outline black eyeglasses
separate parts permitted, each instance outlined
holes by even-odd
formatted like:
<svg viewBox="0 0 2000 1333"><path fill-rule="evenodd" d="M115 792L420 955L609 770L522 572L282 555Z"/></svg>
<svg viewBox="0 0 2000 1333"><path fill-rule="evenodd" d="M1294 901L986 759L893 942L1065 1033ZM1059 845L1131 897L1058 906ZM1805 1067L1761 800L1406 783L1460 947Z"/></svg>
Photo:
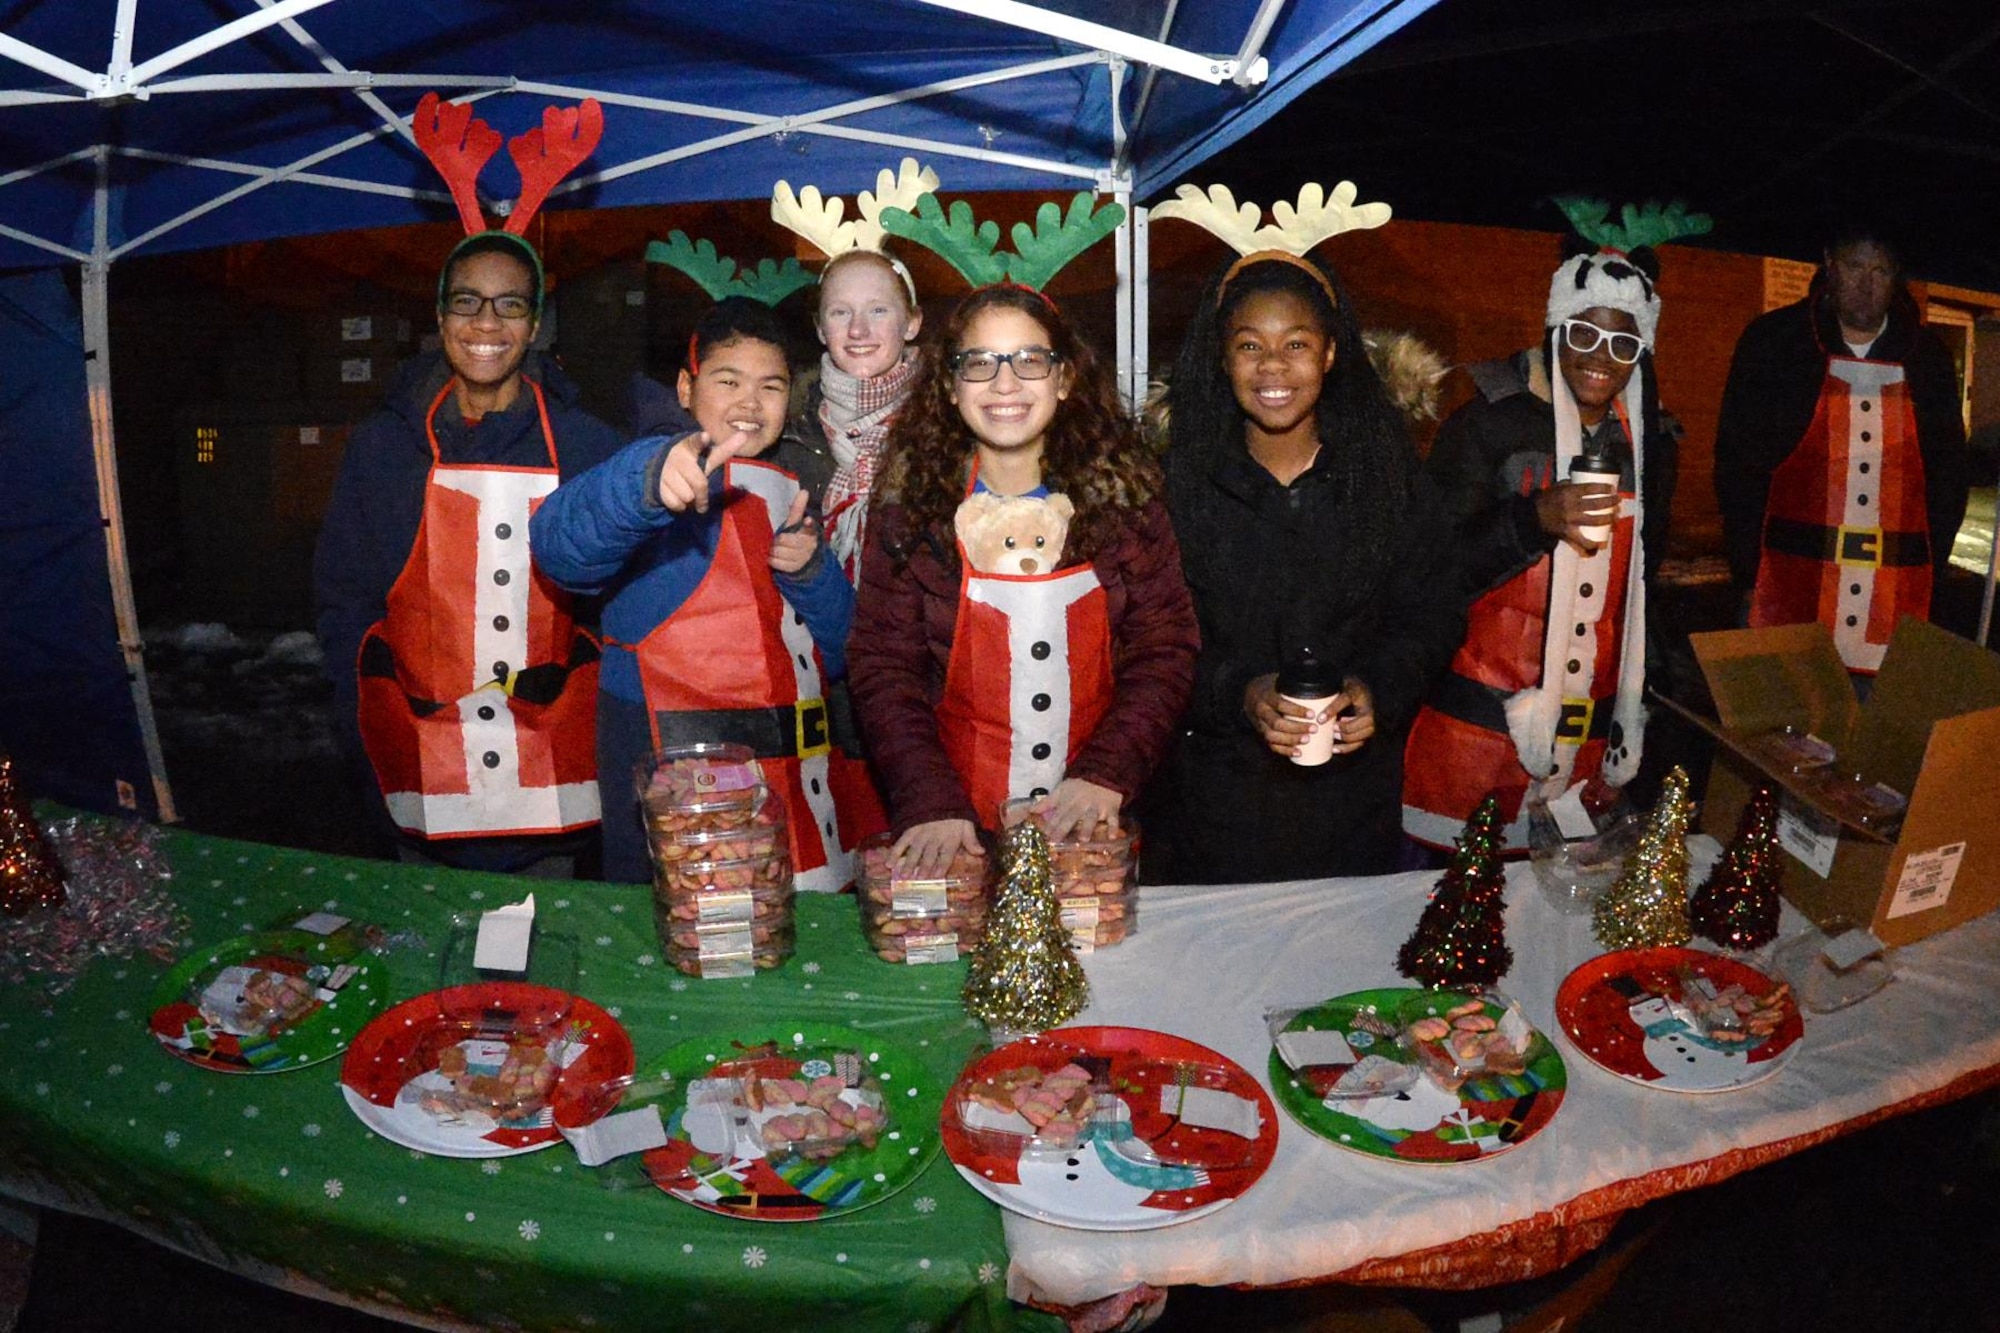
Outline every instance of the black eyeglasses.
<svg viewBox="0 0 2000 1333"><path fill-rule="evenodd" d="M503 320L516 321L526 319L532 315L535 306L530 298L511 293L488 297L469 291L454 291L445 296L444 307L446 312L456 317L476 319L489 304L497 316Z"/></svg>
<svg viewBox="0 0 2000 1333"><path fill-rule="evenodd" d="M982 349L974 349L956 353L950 359L950 367L960 380L968 382L985 382L996 378L1003 364L1011 365L1016 376L1023 380L1038 380L1047 378L1061 358L1053 349L1031 345L1006 354Z"/></svg>
<svg viewBox="0 0 2000 1333"><path fill-rule="evenodd" d="M1606 330L1586 320L1572 318L1564 320L1561 325L1565 344L1572 350L1581 354L1589 354L1604 345L1610 358L1620 365L1631 365L1637 362L1646 347L1645 341L1636 334Z"/></svg>

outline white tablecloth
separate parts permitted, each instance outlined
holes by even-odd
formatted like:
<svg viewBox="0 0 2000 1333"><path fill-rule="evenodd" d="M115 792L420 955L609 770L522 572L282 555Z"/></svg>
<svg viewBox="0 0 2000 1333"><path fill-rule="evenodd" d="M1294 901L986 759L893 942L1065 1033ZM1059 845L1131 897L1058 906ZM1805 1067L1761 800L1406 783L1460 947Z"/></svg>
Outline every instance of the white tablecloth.
<svg viewBox="0 0 2000 1333"><path fill-rule="evenodd" d="M1281 1110L1276 1158L1262 1180L1233 1204L1197 1221L1146 1232L1090 1233L1007 1215L1011 1292L1074 1305L1101 1298L1137 1284L1279 1284L1310 1279L1524 1222L1601 1187L1841 1124L2000 1063L2000 913L1892 954L1897 979L1871 998L1833 1015L1806 1014L1802 1046L1778 1075L1745 1089L1706 1095L1669 1093L1628 1083L1587 1062L1556 1033L1553 996L1568 971L1598 953L1587 917L1562 915L1545 899L1526 864L1510 867L1507 936L1516 961L1500 985L1561 1048L1570 1071L1567 1098L1552 1122L1532 1140L1492 1160L1429 1167L1368 1157L1321 1140ZM1228 1055L1268 1085L1266 1010L1307 1004L1359 989L1412 984L1395 972L1395 953L1414 925L1436 873L1263 886L1145 887L1138 930L1127 942L1086 959L1093 998L1076 1023L1143 1026L1189 1037ZM1787 907L1783 940L1812 929ZM1712 841L1697 838L1698 867L1716 853Z"/></svg>

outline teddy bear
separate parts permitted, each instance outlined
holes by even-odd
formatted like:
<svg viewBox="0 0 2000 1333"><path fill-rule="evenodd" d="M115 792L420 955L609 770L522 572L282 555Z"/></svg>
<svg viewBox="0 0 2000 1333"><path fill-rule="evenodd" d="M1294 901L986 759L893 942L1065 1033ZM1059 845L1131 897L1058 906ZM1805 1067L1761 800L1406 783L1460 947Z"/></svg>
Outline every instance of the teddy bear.
<svg viewBox="0 0 2000 1333"><path fill-rule="evenodd" d="M1045 497L1005 496L983 491L968 497L957 509L953 526L971 567L979 573L1007 575L1032 575L1052 573L1058 566L1074 507L1068 497L1059 493Z"/></svg>

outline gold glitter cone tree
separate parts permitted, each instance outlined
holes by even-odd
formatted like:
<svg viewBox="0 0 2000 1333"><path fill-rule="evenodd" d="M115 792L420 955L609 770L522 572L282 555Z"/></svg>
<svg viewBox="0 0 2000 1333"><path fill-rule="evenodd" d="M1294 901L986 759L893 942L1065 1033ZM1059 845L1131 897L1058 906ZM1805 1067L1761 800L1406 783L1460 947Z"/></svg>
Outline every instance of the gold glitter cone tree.
<svg viewBox="0 0 2000 1333"><path fill-rule="evenodd" d="M1779 885L1782 873L1782 850L1777 839L1778 800L1770 786L1758 786L1746 806L1735 837L1690 903L1690 920L1697 934L1728 949L1754 950L1775 939L1780 921Z"/></svg>
<svg viewBox="0 0 2000 1333"><path fill-rule="evenodd" d="M1031 820L1012 828L1003 844L1001 885L983 937L970 959L962 1000L968 1013L992 1027L1032 1033L1058 1027L1081 1011L1087 999L1088 982L1061 920L1061 904L1051 881L1048 843L1043 831Z"/></svg>
<svg viewBox="0 0 2000 1333"><path fill-rule="evenodd" d="M1594 906L1593 925L1597 940L1608 950L1684 944L1691 936L1688 912L1688 854L1685 835L1693 812L1686 773L1677 766L1668 774L1639 845L1621 875Z"/></svg>
<svg viewBox="0 0 2000 1333"><path fill-rule="evenodd" d="M0 755L0 913L18 917L36 909L60 907L67 899L62 867L45 837L15 773L11 757Z"/></svg>
<svg viewBox="0 0 2000 1333"><path fill-rule="evenodd" d="M1501 854L1504 838L1497 797L1489 795L1482 800L1464 826L1447 869L1434 888L1414 930L1398 951L1397 966L1400 973L1428 987L1492 986L1511 967L1512 951L1505 941L1505 874Z"/></svg>

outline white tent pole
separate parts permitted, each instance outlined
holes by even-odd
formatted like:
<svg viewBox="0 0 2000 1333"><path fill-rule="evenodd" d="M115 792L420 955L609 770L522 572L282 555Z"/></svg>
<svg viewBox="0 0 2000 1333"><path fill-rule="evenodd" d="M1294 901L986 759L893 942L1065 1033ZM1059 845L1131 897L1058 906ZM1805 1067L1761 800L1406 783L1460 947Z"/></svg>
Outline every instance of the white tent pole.
<svg viewBox="0 0 2000 1333"><path fill-rule="evenodd" d="M1131 221L1131 196L1128 177L1123 174L1126 138L1121 109L1122 94L1126 63L1114 58L1109 67L1110 94L1109 101L1112 137L1111 169L1119 174L1113 184L1113 198L1125 211L1114 233L1114 259L1116 279L1114 298L1115 324L1115 374L1128 410L1136 412L1139 402L1134 393L1132 326Z"/></svg>
<svg viewBox="0 0 2000 1333"><path fill-rule="evenodd" d="M135 32L137 0L119 0L114 22L112 38L113 45L108 66L108 78L114 85L128 79L132 68L131 56Z"/></svg>
<svg viewBox="0 0 2000 1333"><path fill-rule="evenodd" d="M110 268L108 152L100 149L95 195L93 252L82 266L81 296L86 380L99 499L116 627L160 818L164 823L177 820L153 711L131 579L117 472L109 361L108 278Z"/></svg>
<svg viewBox="0 0 2000 1333"><path fill-rule="evenodd" d="M1235 78L1237 71L1234 59L1199 55L1119 29L1013 0L915 0L919 3L997 22L1119 56L1216 85ZM1268 66L1260 60L1248 81L1263 82Z"/></svg>
<svg viewBox="0 0 2000 1333"><path fill-rule="evenodd" d="M115 259L182 225L268 185L293 178L304 168L329 159L382 136L387 130L379 127L354 136L288 164L266 170L261 177L193 208L126 242L115 250L111 257Z"/></svg>
<svg viewBox="0 0 2000 1333"><path fill-rule="evenodd" d="M1150 210L1143 207L1133 209L1133 218L1134 354L1139 410L1143 411L1151 386L1150 329Z"/></svg>
<svg viewBox="0 0 2000 1333"><path fill-rule="evenodd" d="M313 73L196 75L160 81L145 89L148 96L188 93L306 89L357 90L388 87L419 87L429 90L466 88L499 91L514 90L518 81L511 76L444 74L397 75L348 70L340 72ZM398 117L398 121L407 126L406 117Z"/></svg>
<svg viewBox="0 0 2000 1333"><path fill-rule="evenodd" d="M281 28L312 55L330 72L342 74L353 73L345 65L333 56L294 19L286 18L280 22ZM357 99L376 113L383 122L399 134L414 140L413 133L398 114L367 86L356 89ZM256 0L261 8L270 8L277 0Z"/></svg>
<svg viewBox="0 0 2000 1333"><path fill-rule="evenodd" d="M0 235L40 249L48 251L63 257L81 262L89 260L89 256L84 252L52 242L6 225L0 223Z"/></svg>
<svg viewBox="0 0 2000 1333"><path fill-rule="evenodd" d="M452 199L448 192L439 190L424 190L320 173L298 172L287 177L290 181L385 196L449 203ZM261 178L271 175L271 168L224 160L194 157L135 148L120 148L113 151L123 157L182 165L220 172Z"/></svg>
<svg viewBox="0 0 2000 1333"><path fill-rule="evenodd" d="M5 57L88 92L95 92L103 83L100 75L0 32L0 57Z"/></svg>
<svg viewBox="0 0 2000 1333"><path fill-rule="evenodd" d="M1240 89L1263 80L1253 76L1264 44L1276 22L1286 0L1263 0L1249 27L1235 60L1236 68L1230 80Z"/></svg>
<svg viewBox="0 0 2000 1333"><path fill-rule="evenodd" d="M97 148L92 146L59 157L18 169L0 176L0 186L8 185L58 167L81 161L92 159L96 156Z"/></svg>
<svg viewBox="0 0 2000 1333"><path fill-rule="evenodd" d="M977 149L940 141L859 130L844 126L815 125L796 127L800 132L825 137L875 143L914 150L918 152L1018 167L1028 170L1092 181L1101 180L1105 174L1103 169L987 149Z"/></svg>
<svg viewBox="0 0 2000 1333"><path fill-rule="evenodd" d="M0 107L39 105L54 103L78 103L88 100L77 94L36 91L0 90Z"/></svg>
<svg viewBox="0 0 2000 1333"><path fill-rule="evenodd" d="M286 19L329 4L334 0L281 0L258 13L243 16L132 67L128 75L115 86L114 91L120 93L136 91L157 75L266 29Z"/></svg>

